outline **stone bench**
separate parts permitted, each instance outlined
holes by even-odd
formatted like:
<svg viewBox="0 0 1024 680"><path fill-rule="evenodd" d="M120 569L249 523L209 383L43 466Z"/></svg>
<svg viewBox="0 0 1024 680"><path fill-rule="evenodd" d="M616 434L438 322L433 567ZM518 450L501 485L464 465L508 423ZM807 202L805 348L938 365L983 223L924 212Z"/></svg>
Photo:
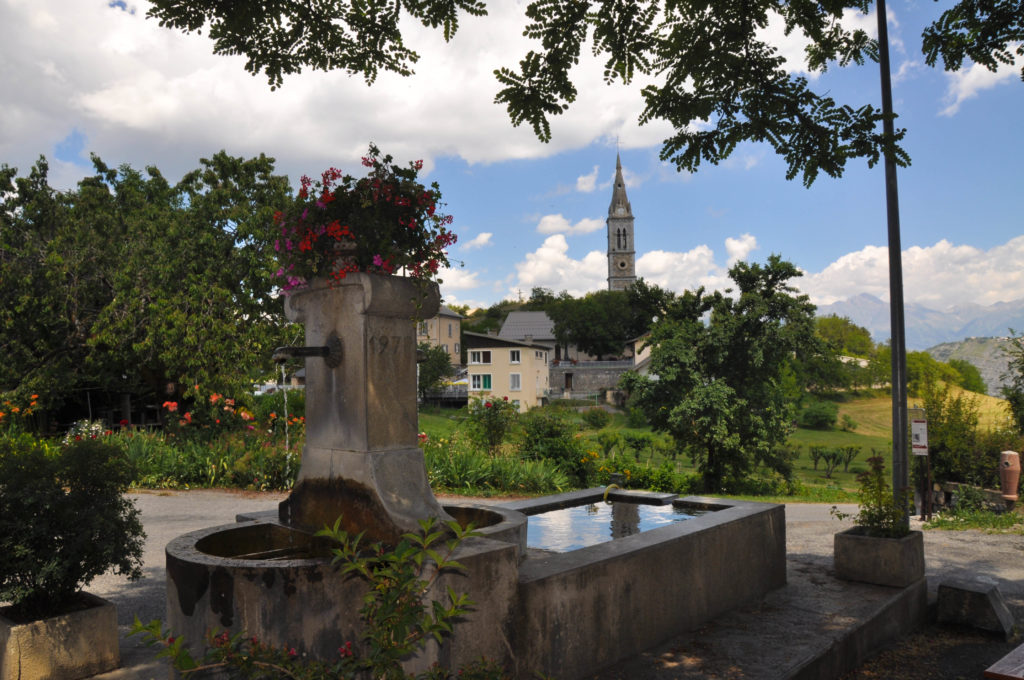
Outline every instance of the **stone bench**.
<svg viewBox="0 0 1024 680"><path fill-rule="evenodd" d="M993 665L984 672L984 677L996 680L1024 680L1024 643L1016 648Z"/></svg>

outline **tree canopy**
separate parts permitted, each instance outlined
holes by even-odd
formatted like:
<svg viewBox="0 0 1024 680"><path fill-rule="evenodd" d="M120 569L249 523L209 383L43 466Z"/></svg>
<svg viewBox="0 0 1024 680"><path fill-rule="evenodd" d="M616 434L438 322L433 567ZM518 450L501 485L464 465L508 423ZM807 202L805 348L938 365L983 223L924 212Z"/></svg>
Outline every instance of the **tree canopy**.
<svg viewBox="0 0 1024 680"><path fill-rule="evenodd" d="M655 429L669 433L693 457L708 490L720 490L749 473L757 463L785 472L789 461L779 451L792 429L792 407L787 398L784 377L793 353L806 354L825 348L814 332L814 307L805 295L796 295L788 280L800 275L796 267L773 255L765 266L740 262L728 272L737 289L724 292L688 291L674 299L650 331L650 375L627 373L621 382Z"/></svg>
<svg viewBox="0 0 1024 680"><path fill-rule="evenodd" d="M1012 419L1018 431L1024 434L1024 334L1020 334L1011 329L1010 333L1009 344L1005 350L1005 354L1008 361L1007 371L1000 378L1006 382L1001 389L1001 394L1007 402L1008 414Z"/></svg>
<svg viewBox="0 0 1024 680"><path fill-rule="evenodd" d="M241 159L219 152L172 186L154 166L144 174L126 165L114 170L94 156L95 174L82 180L74 190L58 193L48 185L48 163L42 157L24 178L5 164L0 170L0 347L6 358L0 365L0 391L17 395L38 394L41 408L56 408L67 402L81 402L84 389L107 395L163 395L185 386L202 385L203 392L245 388L255 372L269 369L270 350L281 341L281 304L274 292L271 235L272 214L292 199L287 177L273 175L273 158Z"/></svg>
<svg viewBox="0 0 1024 680"><path fill-rule="evenodd" d="M905 129L886 136L878 128L884 114L871 104L841 103L811 88L807 78L791 74L778 50L764 39L763 31L776 15L784 21L787 34L795 31L808 37L807 68L813 73L878 59L878 44L861 29L850 29L842 20L845 10L869 11L870 0L835 2L781 2L774 0L534 0L526 6L526 36L539 43L514 66L494 71L500 88L494 101L506 106L512 125L529 124L541 141L551 139L550 118L565 112L578 96L570 75L586 45L604 62L604 81L630 83L640 75L652 82L641 90L645 104L639 121L666 120L675 131L664 142L660 158L692 172L703 162L719 163L743 141L766 142L788 162L787 178L799 176L808 187L820 173L841 177L848 160L862 158L873 166L884 153L902 165L910 162L900 145ZM391 0L247 3L242 6L217 0L152 0L148 14L164 26L188 32L207 30L217 54L244 54L249 73L264 73L273 89L282 85L284 76L308 68L326 70L340 69L373 82L381 70L410 75L419 55L405 45L401 27L405 16L452 39L463 17L487 14L484 0L419 0L397 4ZM1019 0L961 0L925 30L923 50L930 65L941 56L945 69L958 70L966 57L992 69L1023 54L1024 24Z"/></svg>
<svg viewBox="0 0 1024 680"><path fill-rule="evenodd" d="M840 317L833 314L822 317L817 317L815 323L816 332L837 352L850 356L868 358L876 349L869 330L854 323L847 317Z"/></svg>
<svg viewBox="0 0 1024 680"><path fill-rule="evenodd" d="M422 357L418 362L417 377L417 386L420 398L425 400L430 392L436 391L444 385L444 381L455 373L449 354L446 349L423 341L418 347Z"/></svg>

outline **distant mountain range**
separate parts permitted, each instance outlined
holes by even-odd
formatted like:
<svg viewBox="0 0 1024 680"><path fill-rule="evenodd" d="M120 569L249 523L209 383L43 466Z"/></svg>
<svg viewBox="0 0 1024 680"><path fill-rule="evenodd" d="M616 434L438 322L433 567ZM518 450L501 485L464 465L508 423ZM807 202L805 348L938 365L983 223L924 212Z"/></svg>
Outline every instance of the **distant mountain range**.
<svg viewBox="0 0 1024 680"><path fill-rule="evenodd" d="M906 344L908 350L919 351L944 343L956 342L970 337L1008 337L1010 328L1024 332L1024 298L1011 302L1001 302L989 306L965 305L941 312L917 304L906 304L904 309ZM848 318L855 323L868 329L876 342L887 341L890 336L890 312L888 303L870 294L861 294L846 300L818 307L818 316L835 315Z"/></svg>
<svg viewBox="0 0 1024 680"><path fill-rule="evenodd" d="M908 304L904 308L906 343L908 351L926 351L938 360L964 359L977 367L988 388L988 394L999 397L1000 375L1006 371L1007 361L1003 352L1010 329L1024 332L1024 298L1016 301L985 306L977 305L964 305L942 313L920 305ZM876 342L886 342L890 336L889 304L870 294L861 294L843 301L817 307L818 316L835 315L848 318L853 322L869 330Z"/></svg>

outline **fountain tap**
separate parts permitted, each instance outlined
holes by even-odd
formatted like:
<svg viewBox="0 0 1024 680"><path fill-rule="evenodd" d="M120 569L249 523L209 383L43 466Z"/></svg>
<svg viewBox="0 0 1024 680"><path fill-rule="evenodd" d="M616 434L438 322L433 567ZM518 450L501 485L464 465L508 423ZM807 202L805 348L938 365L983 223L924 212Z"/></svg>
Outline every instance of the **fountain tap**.
<svg viewBox="0 0 1024 680"><path fill-rule="evenodd" d="M304 347L292 346L284 346L276 348L272 355L272 360L279 364L296 357L323 357L326 365L333 368L340 365L342 358L342 344L338 336L332 333L328 340L328 344L323 346L308 346Z"/></svg>

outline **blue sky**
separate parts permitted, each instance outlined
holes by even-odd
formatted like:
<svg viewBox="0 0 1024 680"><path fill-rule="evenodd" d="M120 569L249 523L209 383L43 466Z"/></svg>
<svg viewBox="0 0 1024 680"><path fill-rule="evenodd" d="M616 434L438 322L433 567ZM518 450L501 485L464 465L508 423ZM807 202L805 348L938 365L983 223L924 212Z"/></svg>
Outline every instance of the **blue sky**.
<svg viewBox="0 0 1024 680"><path fill-rule="evenodd" d="M492 3L490 19L465 19L453 44L413 27L408 40L423 56L412 79L383 74L372 88L341 73L308 73L287 78L283 88L271 93L265 79L245 73L241 57L215 57L205 36L183 36L145 19L146 3L128 0L0 0L0 82L6 97L0 112L0 161L26 172L41 153L50 158L52 184L67 189L89 172L88 154L95 151L107 164L155 165L174 180L220 149L237 156L270 155L293 181L331 165L359 173L359 157L371 140L400 160L424 159L428 180L439 182L461 242L449 254L465 265L443 276L446 301L477 306L528 293L534 285L577 294L605 287L604 228L617 149L621 155L636 222L637 270L642 277L673 289L726 286L726 270L737 259L760 261L777 252L807 272L797 284L820 305L866 292L888 299L883 169L854 161L839 181L823 176L809 189L784 178L786 168L767 146L745 145L723 164L684 175L657 160L665 126L638 126L640 85L605 87L598 63L584 57L575 77L581 96L568 114L554 121L552 143L543 145L525 128L513 129L494 99L493 68L513 64L530 46L521 35L523 2ZM976 66L956 76L926 67L919 51L921 27L950 3L896 0L889 5L895 104L914 165L899 172L906 300L941 310L962 304L987 304L1024 298L1024 135L1021 123L1024 95L1018 66L992 74ZM814 79L815 87L850 105L879 104L877 65L833 70ZM795 72L801 70L799 38L769 29ZM874 16L848 18L873 29Z"/></svg>

